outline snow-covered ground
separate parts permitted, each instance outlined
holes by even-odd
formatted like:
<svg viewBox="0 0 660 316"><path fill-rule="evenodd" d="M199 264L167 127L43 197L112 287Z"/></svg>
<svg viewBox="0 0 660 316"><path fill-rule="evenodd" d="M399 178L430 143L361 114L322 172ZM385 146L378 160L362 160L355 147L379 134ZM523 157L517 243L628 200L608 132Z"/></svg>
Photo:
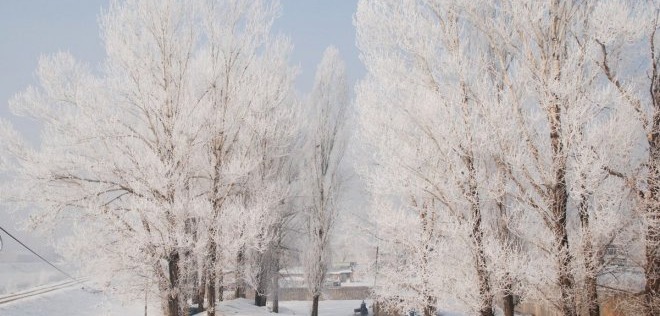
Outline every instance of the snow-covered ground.
<svg viewBox="0 0 660 316"><path fill-rule="evenodd" d="M264 307L255 307L252 300L241 299L224 302L220 304L221 315L228 316L269 316L278 315L270 313L268 308ZM353 311L360 307L361 300L329 300L319 302L319 316L351 316L355 315ZM280 315L288 316L293 315L310 315L312 301L282 301L280 304ZM445 316L464 316L464 314L446 311L441 311L438 315ZM370 300L366 300L367 306L369 306L369 315L372 315ZM207 313L201 313L194 316L205 316Z"/></svg>
<svg viewBox="0 0 660 316"><path fill-rule="evenodd" d="M43 262L6 262L0 261L0 295L6 294L23 290L37 286L59 281L64 280L66 277Z"/></svg>
<svg viewBox="0 0 660 316"><path fill-rule="evenodd" d="M72 286L72 287L0 305L0 316L35 316L39 315L64 316L78 315L91 316L116 316L144 315L144 304L140 302L125 304L120 301L105 294L84 289L80 286ZM236 299L219 303L219 315L230 316L258 316L273 315L267 307L255 307L252 300L244 299ZM349 316L354 315L353 310L360 307L361 300L349 300L341 301L329 300L319 302L319 316ZM310 315L311 301L281 301L279 315L287 316L296 315ZM158 302L150 300L147 310L147 315L161 315ZM462 316L461 314L444 312L440 315ZM206 316L205 311L195 316ZM369 307L371 307L371 301L366 301Z"/></svg>
<svg viewBox="0 0 660 316"><path fill-rule="evenodd" d="M258 307L254 306L253 301L246 299L238 299L220 303L221 315L230 316L249 316L276 315L271 313L267 307ZM361 300L353 300L335 301L330 300L319 302L319 316L349 316L354 315L353 310L360 307ZM312 301L282 301L280 304L280 310L279 315L310 315ZM205 312L196 315L199 316L206 316ZM372 302L366 301L369 306Z"/></svg>
<svg viewBox="0 0 660 316"><path fill-rule="evenodd" d="M107 296L102 293L85 290L80 286L72 286L72 287L51 292L28 298L23 299L0 305L0 315L7 316L36 316L46 315L59 316L82 315L88 316L125 315L144 315L144 305L140 304L124 305L118 300ZM157 309L157 305L149 304L154 306L148 306L149 315L159 315L160 311Z"/></svg>
<svg viewBox="0 0 660 316"><path fill-rule="evenodd" d="M84 290L79 286L69 288L5 304L0 305L0 315L7 316L34 316L41 315L64 316L77 315L94 316L117 315L144 315L144 305L139 303L125 304L102 293L96 293ZM219 304L220 315L231 316L250 316L273 315L267 308L254 306L252 300L244 299L224 301ZM359 308L361 301L355 300L353 301L321 301L319 307L319 316L332 316L353 315L353 309ZM305 301L286 301L280 303L280 315L309 315L311 307L311 302ZM156 302L151 302L147 311L148 315L160 315L160 311ZM197 316L205 316L207 313L201 313Z"/></svg>

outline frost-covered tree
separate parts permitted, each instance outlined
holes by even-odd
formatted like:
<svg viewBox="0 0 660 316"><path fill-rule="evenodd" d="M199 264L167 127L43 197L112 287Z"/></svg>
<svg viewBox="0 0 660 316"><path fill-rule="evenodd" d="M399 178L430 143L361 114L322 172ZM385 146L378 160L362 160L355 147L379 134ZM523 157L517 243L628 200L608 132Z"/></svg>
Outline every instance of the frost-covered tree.
<svg viewBox="0 0 660 316"><path fill-rule="evenodd" d="M487 115L490 97L494 95L487 83L488 65L482 61L477 32L467 26L462 16L461 1L416 1L390 2L362 1L358 7L357 22L359 43L368 74L358 89L358 102L363 130L376 149L374 160L379 166L369 172L376 199L393 199L390 206L378 204L378 212L404 213L409 227L399 226L399 231L382 237L395 245L400 243L407 250L400 260L410 261L408 278L382 277L394 283L380 286L375 291L401 287L410 289L408 298L387 299L402 309L413 308L424 311L424 315L433 315L441 302L454 295L466 302L471 312L492 316L495 292L487 246L491 205L487 200L489 185L485 168L489 162L489 142L493 141ZM463 247L469 255L457 258L451 255ZM403 242L418 234L422 238L409 245ZM375 214L374 218L389 218L383 214ZM377 227L385 227L387 223L379 223ZM424 267L415 271L414 266ZM451 291L442 291L449 286Z"/></svg>
<svg viewBox="0 0 660 316"><path fill-rule="evenodd" d="M198 150L197 135L200 126L195 124L201 117L195 106L201 93L191 83L193 51L198 33L194 26L194 9L180 2L129 1L114 3L101 20L107 55L101 74L96 75L86 66L75 61L72 56L63 53L41 59L38 72L41 88L29 88L14 99L11 105L15 111L32 116L44 124L40 149L21 161L19 199L36 204L44 211L33 219L36 225L54 220L68 220L76 229L76 243L88 263L115 273L115 280L126 281L134 273L143 273L159 291L165 315L178 315L185 309L181 297L181 277L183 273L183 251L191 246L191 240L184 230L185 220L204 210L205 204L196 198L198 194L192 184L195 172L191 168Z"/></svg>
<svg viewBox="0 0 660 316"><path fill-rule="evenodd" d="M583 307L594 313L598 302L596 285L605 265L602 261L605 247L614 243L631 245L634 221L630 216L629 190L625 181L610 176L604 166L615 165L625 170L633 170L638 163L630 153L635 148L634 131L626 130L630 111L621 106L621 99L605 84L593 55L599 46L594 41L598 24L612 16L614 12L593 3L561 1L361 1L356 18L359 45L369 74L357 90L362 126L374 150L375 167L367 171L377 197L391 205L376 204L379 215L389 212L405 212L414 224L413 233L423 229L423 210L434 204L443 219L436 232L443 241L434 251L449 254L436 261L444 271L429 279L440 287L450 284L451 294L433 292L438 298L457 297L472 313L492 314L493 298L497 295L509 296L507 311L512 314L512 286L516 294L551 302L565 315L576 315ZM452 247L469 250L471 256L454 259ZM381 236L397 244L408 238L401 233ZM390 279L390 286L411 286L409 279ZM412 201L421 197L435 201L420 209ZM394 304L425 309L418 296L415 306L407 306L402 298ZM579 289L584 285L588 290L585 296ZM419 274L417 280L426 280L426 276Z"/></svg>
<svg viewBox="0 0 660 316"><path fill-rule="evenodd" d="M296 193L293 189L293 168L297 167L299 157L294 147L299 129L300 120L295 117L300 112L296 110L296 102L292 97L291 82L289 81L288 99L263 104L268 107L257 111L258 119L263 121L255 125L254 135L255 139L253 151L258 161L255 169L251 172L248 186L251 197L266 200L265 208L260 211L263 217L258 220L258 229L256 242L246 254L249 258L246 262L250 273L246 273L246 281L255 290L255 305L260 306L265 306L272 274L279 273L277 262L281 244L281 237L286 226L294 214L290 204L291 195ZM274 91L288 91L281 88ZM267 61L272 62L272 58Z"/></svg>
<svg viewBox="0 0 660 316"><path fill-rule="evenodd" d="M349 100L345 72L345 66L336 48L330 47L325 52L317 70L314 86L309 99L310 115L306 146L308 155L304 168L306 190L309 200L302 215L306 231L307 243L304 248L303 259L307 284L313 299L311 315L318 316L318 305L326 273L331 260L331 238L339 210L341 183L340 164L342 160L348 138L346 126L346 116Z"/></svg>
<svg viewBox="0 0 660 316"><path fill-rule="evenodd" d="M660 180L660 139L657 134L660 129L660 64L660 55L658 38L660 2L656 1L615 1L598 6L599 11L608 13L598 21L594 38L598 49L594 57L602 74L631 112L631 117L636 121L629 127L637 132L637 139L642 145L637 158L641 159L640 167L632 171L619 169L607 165L607 172L626 181L635 192L637 213L643 221L643 251L644 287L641 297L642 309L631 310L631 312L653 315L660 313L660 229L660 204L658 194Z"/></svg>
<svg viewBox="0 0 660 316"><path fill-rule="evenodd" d="M532 2L487 1L466 9L486 35L494 52L493 62L502 78L501 94L515 109L512 116L518 125L520 153L503 155L501 167L517 187L524 207L534 211L533 221L541 224L535 228L539 236L552 236L546 239L531 235L525 237L542 250L540 256L555 264L541 267L553 283L542 277L530 280L535 288L552 289L545 294L535 293L558 306L563 315L575 315L587 309L591 315L598 314L597 277L604 269L603 254L609 245L630 243L630 193L624 181L610 178L603 166L614 165L625 170L631 170L638 163L630 153L635 148L634 131L624 128L631 123L627 117L630 111L621 106L621 99L604 83L593 55L598 49L597 37L601 23L627 10L618 11L625 2L614 2L600 4L564 1ZM537 20L529 20L526 16L544 17ZM614 33L620 32L615 29L608 30Z"/></svg>
<svg viewBox="0 0 660 316"><path fill-rule="evenodd" d="M36 149L10 147L17 163L15 184L9 188L13 201L38 206L42 211L32 219L35 226L55 221L73 226L70 250L111 288L132 292L156 289L162 302L164 315L186 314L185 297L200 293L191 286L208 284L208 301L212 313L215 300L215 284L222 284L216 272L223 272L242 247L258 247L272 207L278 205L288 188L275 161L287 155L293 116L292 79L296 72L287 64L290 45L285 38L273 38L268 31L278 10L277 3L230 1L127 0L113 2L101 21L107 56L100 70L94 71L65 53L41 59L38 71L40 88L30 87L11 102L15 113L31 116L43 124L41 145Z"/></svg>
<svg viewBox="0 0 660 316"><path fill-rule="evenodd" d="M288 186L283 177L283 164L288 158L292 136L296 129L295 110L296 101L293 97L292 82L296 71L287 64L291 46L286 38L272 36L269 31L279 9L278 2L210 1L212 14L204 16L204 30L210 41L203 51L204 55L200 63L207 66L201 74L200 86L208 87L206 96L209 115L204 122L204 133L207 137L203 161L203 186L208 188L207 197L213 209L209 217L204 219L204 228L209 231L207 245L207 272L209 313L213 313L216 293L216 283L223 284L216 273L225 270L217 267L228 260L235 271L240 272L235 280L239 285L255 278L244 274L245 265L233 262L236 257L243 257L247 251L263 252L272 237L268 232L279 219L281 200L288 195Z"/></svg>

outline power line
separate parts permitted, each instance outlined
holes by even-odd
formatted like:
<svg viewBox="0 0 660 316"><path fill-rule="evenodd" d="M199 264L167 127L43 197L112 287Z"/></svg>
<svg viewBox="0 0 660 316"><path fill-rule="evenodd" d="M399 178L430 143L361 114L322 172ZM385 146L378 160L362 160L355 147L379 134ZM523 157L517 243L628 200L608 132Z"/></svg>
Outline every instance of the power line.
<svg viewBox="0 0 660 316"><path fill-rule="evenodd" d="M73 280L79 282L79 280L75 278L58 267L37 253L18 239L14 236L11 234L1 226L0 225L0 230L1 230L11 238L13 239L33 254L52 267L64 275Z"/></svg>

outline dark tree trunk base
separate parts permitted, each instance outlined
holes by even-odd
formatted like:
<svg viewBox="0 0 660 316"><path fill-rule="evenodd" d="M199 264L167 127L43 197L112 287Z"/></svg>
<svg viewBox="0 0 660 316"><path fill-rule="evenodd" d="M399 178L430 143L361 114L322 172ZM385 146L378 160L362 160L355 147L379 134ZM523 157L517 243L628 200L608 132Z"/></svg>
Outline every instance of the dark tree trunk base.
<svg viewBox="0 0 660 316"><path fill-rule="evenodd" d="M207 297L207 303L208 307L207 312L207 316L215 316L216 297L215 284L215 273L210 271L209 275L208 286L208 290L206 291Z"/></svg>
<svg viewBox="0 0 660 316"><path fill-rule="evenodd" d="M265 294L261 294L257 291L255 289L255 305L261 307L266 306L267 301L267 297Z"/></svg>
<svg viewBox="0 0 660 316"><path fill-rule="evenodd" d="M512 293L508 293L504 295L503 300L503 310L504 316L514 316L514 302Z"/></svg>
<svg viewBox="0 0 660 316"><path fill-rule="evenodd" d="M169 285L169 290L173 293L178 293L177 290L179 283L179 255L176 251L170 254L168 259ZM179 316L180 311L179 296L178 294L170 294L167 298L167 310L166 312L167 316Z"/></svg>
<svg viewBox="0 0 660 316"><path fill-rule="evenodd" d="M311 316L318 316L319 299L319 295L317 294L313 296L313 302L312 307Z"/></svg>

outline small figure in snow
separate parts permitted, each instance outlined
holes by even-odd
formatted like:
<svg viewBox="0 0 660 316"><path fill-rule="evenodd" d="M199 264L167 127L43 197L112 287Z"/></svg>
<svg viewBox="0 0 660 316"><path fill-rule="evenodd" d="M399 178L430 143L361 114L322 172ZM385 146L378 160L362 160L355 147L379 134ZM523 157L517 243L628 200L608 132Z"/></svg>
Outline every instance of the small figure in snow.
<svg viewBox="0 0 660 316"><path fill-rule="evenodd" d="M360 310L360 314L361 316L365 316L368 315L368 309L364 300L363 300L361 304Z"/></svg>
<svg viewBox="0 0 660 316"><path fill-rule="evenodd" d="M368 309L365 302L364 303L364 299L361 304L360 308L356 309L354 309L354 314L358 314L362 316L365 316L369 314Z"/></svg>

